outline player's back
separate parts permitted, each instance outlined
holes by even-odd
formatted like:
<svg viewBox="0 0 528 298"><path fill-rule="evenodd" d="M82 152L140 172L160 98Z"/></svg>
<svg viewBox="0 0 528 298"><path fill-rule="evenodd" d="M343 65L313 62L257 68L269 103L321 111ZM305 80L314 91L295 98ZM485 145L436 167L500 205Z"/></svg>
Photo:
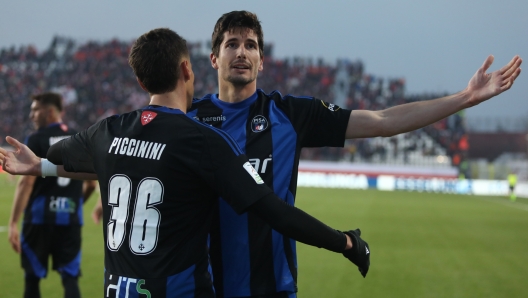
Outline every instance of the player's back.
<svg viewBox="0 0 528 298"><path fill-rule="evenodd" d="M210 273L207 250L207 242L213 207L221 196L239 214L243 213L248 207L272 192L264 183L233 140L226 133L191 119L179 110L156 106L150 106L144 109L105 119L58 145L66 171L97 173L102 193L103 219L107 224L104 231L105 241L105 289L107 297L119 297L120 293L133 291L134 295L148 292L154 297L214 297Z"/></svg>
<svg viewBox="0 0 528 298"><path fill-rule="evenodd" d="M102 193L104 213L106 249L105 257L106 277L105 290L121 288L121 291L137 289L139 293L147 287L154 297L179 297L174 293L183 290L211 289L211 280L208 273L207 238L215 195L199 173L207 161L202 150L208 150L201 131L202 127L180 111L161 107L154 107L143 111L137 111L102 121L92 138L96 141L93 149L95 170L98 175ZM202 293L207 297L211 293ZM142 282L146 284L141 289ZM156 295L151 289L156 289Z"/></svg>

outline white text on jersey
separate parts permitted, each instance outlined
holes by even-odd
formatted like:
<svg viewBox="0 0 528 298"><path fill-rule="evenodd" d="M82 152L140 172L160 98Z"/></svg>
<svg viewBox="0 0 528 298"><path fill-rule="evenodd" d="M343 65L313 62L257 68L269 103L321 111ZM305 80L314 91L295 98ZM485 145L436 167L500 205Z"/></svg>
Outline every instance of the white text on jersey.
<svg viewBox="0 0 528 298"><path fill-rule="evenodd" d="M166 144L145 141L128 138L116 138L112 142L110 147L108 153L131 156L145 158L159 160L166 146Z"/></svg>

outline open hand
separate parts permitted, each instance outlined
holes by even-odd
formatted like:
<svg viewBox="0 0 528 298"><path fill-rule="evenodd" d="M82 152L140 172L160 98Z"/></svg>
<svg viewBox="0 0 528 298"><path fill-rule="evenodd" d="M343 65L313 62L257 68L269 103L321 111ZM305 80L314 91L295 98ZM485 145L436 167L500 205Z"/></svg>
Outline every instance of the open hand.
<svg viewBox="0 0 528 298"><path fill-rule="evenodd" d="M16 175L32 175L37 176L41 175L40 165L42 160L34 154L27 146L21 143L17 140L11 137L7 136L6 139L7 143L14 147L14 151L9 151L5 149L0 147L0 159L3 170L11 174Z"/></svg>
<svg viewBox="0 0 528 298"><path fill-rule="evenodd" d="M519 75L521 71L520 67L522 60L519 56L515 56L510 62L499 70L489 73L485 73L494 61L494 55L489 55L483 64L469 81L468 86L466 90L471 94L469 101L470 106L474 106L511 88L515 80Z"/></svg>

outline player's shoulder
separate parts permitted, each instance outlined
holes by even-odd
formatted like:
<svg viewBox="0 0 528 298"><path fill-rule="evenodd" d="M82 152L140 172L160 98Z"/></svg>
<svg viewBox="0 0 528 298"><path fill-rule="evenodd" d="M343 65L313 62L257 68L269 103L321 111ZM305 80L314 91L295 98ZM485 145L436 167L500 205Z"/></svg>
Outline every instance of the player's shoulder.
<svg viewBox="0 0 528 298"><path fill-rule="evenodd" d="M202 106L213 103L212 102L213 94L206 94L206 95L200 98L193 98L191 106L189 110L190 111L192 111Z"/></svg>
<svg viewBox="0 0 528 298"><path fill-rule="evenodd" d="M224 141L226 142L237 155L242 154L242 152L237 143L228 133L211 125L189 117L188 119L193 122L194 125L204 138L209 140Z"/></svg>
<svg viewBox="0 0 528 298"><path fill-rule="evenodd" d="M288 94L283 95L280 91L276 90L274 90L268 93L261 89L257 89L257 93L259 97L259 98L277 101L299 100L312 100L315 98L311 96L296 95Z"/></svg>
<svg viewBox="0 0 528 298"><path fill-rule="evenodd" d="M27 140L46 139L51 136L64 135L68 134L68 129L69 129L67 125L63 123L53 123L53 124L40 128L39 129L28 136Z"/></svg>

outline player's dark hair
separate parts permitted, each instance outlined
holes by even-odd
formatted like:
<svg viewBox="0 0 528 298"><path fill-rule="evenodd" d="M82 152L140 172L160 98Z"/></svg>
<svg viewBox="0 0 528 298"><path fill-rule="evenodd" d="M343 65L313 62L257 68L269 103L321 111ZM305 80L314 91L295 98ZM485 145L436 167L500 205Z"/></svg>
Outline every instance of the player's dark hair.
<svg viewBox="0 0 528 298"><path fill-rule="evenodd" d="M232 32L238 29L251 29L257 37L259 52L262 59L263 55L263 51L264 45L262 28L259 20L256 14L246 11L232 11L224 14L219 18L214 28L212 35L212 52L218 58L220 47L223 41L225 32Z"/></svg>
<svg viewBox="0 0 528 298"><path fill-rule="evenodd" d="M173 31L167 28L158 28L145 33L136 40L131 49L129 56L129 64L132 68L136 76L150 94L160 94L170 92L174 90L180 73L180 64L183 58L189 57L186 40Z"/></svg>
<svg viewBox="0 0 528 298"><path fill-rule="evenodd" d="M63 107L62 102L62 97L60 94L49 92L34 95L32 95L31 98L33 101L37 101L42 105L48 106L52 106L56 107L58 111L62 111Z"/></svg>

